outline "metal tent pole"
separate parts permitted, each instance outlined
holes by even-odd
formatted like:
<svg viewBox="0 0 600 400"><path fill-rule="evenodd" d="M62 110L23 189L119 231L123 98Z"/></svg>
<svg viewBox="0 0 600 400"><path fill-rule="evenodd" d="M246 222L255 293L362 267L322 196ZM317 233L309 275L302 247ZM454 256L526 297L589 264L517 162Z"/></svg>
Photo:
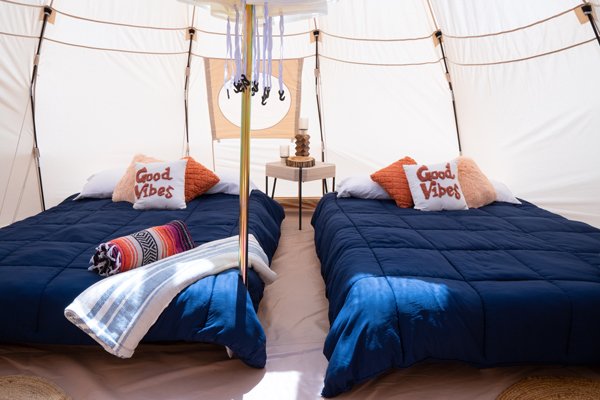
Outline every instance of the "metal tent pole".
<svg viewBox="0 0 600 400"><path fill-rule="evenodd" d="M319 51L320 29L316 29L312 32L314 37L315 43L315 68L314 72L315 76L315 83L316 101L320 133L321 145L321 161L325 163L325 144L323 130L322 114L321 105L320 91L321 81L320 82L321 77L320 66ZM327 184L327 180L323 178L322 183L323 194L328 192Z"/></svg>
<svg viewBox="0 0 600 400"><path fill-rule="evenodd" d="M35 92L40 54L45 31L49 18L53 12L53 9L49 6L45 6L43 9L43 19L42 26L34 59L34 63L30 85L30 97L33 126L33 154L35 158L37 168L37 172L42 210L46 210L40 161L40 153L38 145L37 129L36 125L35 108Z"/></svg>
<svg viewBox="0 0 600 400"><path fill-rule="evenodd" d="M592 6L590 3L586 3L580 7L582 11L588 18L598 43L600 44L600 36L593 15L593 11Z"/></svg>
<svg viewBox="0 0 600 400"><path fill-rule="evenodd" d="M192 26L188 30L189 40L189 44L187 58L187 63L185 72L184 93L184 102L185 124L185 134L186 144L185 155L189 156L190 151L189 136L189 85L191 70L191 63L193 40L194 42L196 31L194 27L195 7L194 8L192 19Z"/></svg>
<svg viewBox="0 0 600 400"><path fill-rule="evenodd" d="M443 35L441 30L437 30L434 34L440 46L445 71L445 75L448 83L452 99L452 104L455 124L458 144L459 154L462 155L462 150L461 143L460 134L457 116L457 112L454 92L452 83L447 63L443 41Z"/></svg>
<svg viewBox="0 0 600 400"><path fill-rule="evenodd" d="M250 136L251 124L251 92L250 88L246 88L242 94L242 110L241 127L240 150L240 197L239 224L239 264L243 282L247 287L248 249L248 209L249 187ZM245 45L244 49L245 69L245 74L249 80L252 75L252 63L253 59L252 52L253 30L255 7L247 4L245 7Z"/></svg>
<svg viewBox="0 0 600 400"><path fill-rule="evenodd" d="M455 124L459 154L462 155L462 150L459 127L458 122L456 104L454 92L450 74L448 69L447 60L445 52L443 40L443 36L442 32L437 23L430 0L426 0L431 18L436 30L434 33L434 37L437 42L440 46L445 73L445 76L448 83L452 99L452 104Z"/></svg>

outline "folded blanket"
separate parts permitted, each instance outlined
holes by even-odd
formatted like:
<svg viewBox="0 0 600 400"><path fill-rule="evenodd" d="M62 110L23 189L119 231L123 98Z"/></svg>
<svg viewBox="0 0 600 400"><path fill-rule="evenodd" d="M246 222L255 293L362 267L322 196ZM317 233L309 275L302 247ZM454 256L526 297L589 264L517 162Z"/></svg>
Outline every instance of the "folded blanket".
<svg viewBox="0 0 600 400"><path fill-rule="evenodd" d="M238 267L238 235L228 238L209 242L186 252L172 256L142 267L101 280L84 291L64 310L65 317L99 343L107 352L122 358L130 358L138 344L171 301L179 292L203 277L221 272L230 268ZM268 267L268 258L253 235L249 235L248 250L248 261L265 283L271 283L277 275Z"/></svg>
<svg viewBox="0 0 600 400"><path fill-rule="evenodd" d="M194 243L187 227L184 222L176 220L163 225L145 229L127 236L120 237L101 244L97 247L95 253L90 260L89 270L95 270L102 276L113 275L120 272L124 272L194 248Z"/></svg>

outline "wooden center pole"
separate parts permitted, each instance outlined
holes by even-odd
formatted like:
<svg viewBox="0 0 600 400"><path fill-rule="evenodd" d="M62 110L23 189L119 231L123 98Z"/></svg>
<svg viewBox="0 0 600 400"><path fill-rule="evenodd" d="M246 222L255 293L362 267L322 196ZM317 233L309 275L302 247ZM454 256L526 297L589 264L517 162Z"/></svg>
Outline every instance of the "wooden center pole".
<svg viewBox="0 0 600 400"><path fill-rule="evenodd" d="M243 282L247 287L248 249L248 209L249 187L250 149L251 109L251 91L249 86L242 94L240 153L240 193L239 197L240 201L239 228L239 264ZM245 10L245 36L244 53L246 77L251 81L253 73L252 68L253 53L252 49L254 16L255 8L253 5L246 5Z"/></svg>

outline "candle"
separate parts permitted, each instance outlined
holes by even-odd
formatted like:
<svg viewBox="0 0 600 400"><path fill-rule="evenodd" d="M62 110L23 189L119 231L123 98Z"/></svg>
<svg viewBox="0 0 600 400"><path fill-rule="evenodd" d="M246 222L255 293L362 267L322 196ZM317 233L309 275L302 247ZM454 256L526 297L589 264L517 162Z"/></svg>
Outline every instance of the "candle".
<svg viewBox="0 0 600 400"><path fill-rule="evenodd" d="M298 126L300 130L308 130L308 118L301 118L300 117Z"/></svg>
<svg viewBox="0 0 600 400"><path fill-rule="evenodd" d="M289 157L289 145L280 145L280 156L281 158L285 158Z"/></svg>

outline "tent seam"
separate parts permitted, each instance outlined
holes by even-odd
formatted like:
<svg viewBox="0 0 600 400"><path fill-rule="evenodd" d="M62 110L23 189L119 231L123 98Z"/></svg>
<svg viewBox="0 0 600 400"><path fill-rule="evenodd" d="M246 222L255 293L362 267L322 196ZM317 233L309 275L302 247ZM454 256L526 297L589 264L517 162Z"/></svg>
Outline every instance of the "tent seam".
<svg viewBox="0 0 600 400"><path fill-rule="evenodd" d="M595 36L594 38L568 46L542 53L539 53L531 56L515 59L483 63L464 63L456 62L449 58L448 59L449 62L457 66L469 67L474 66L491 66L518 62L525 61L550 55L559 53L565 51L596 41Z"/></svg>
<svg viewBox="0 0 600 400"><path fill-rule="evenodd" d="M484 34L474 35L465 35L465 36L445 34L445 36L454 39L475 39L501 35L505 34L512 33L532 27L549 21L569 13L579 8L581 8L582 4L577 5L571 8L541 20L535 21L529 24L517 27L512 29Z"/></svg>

